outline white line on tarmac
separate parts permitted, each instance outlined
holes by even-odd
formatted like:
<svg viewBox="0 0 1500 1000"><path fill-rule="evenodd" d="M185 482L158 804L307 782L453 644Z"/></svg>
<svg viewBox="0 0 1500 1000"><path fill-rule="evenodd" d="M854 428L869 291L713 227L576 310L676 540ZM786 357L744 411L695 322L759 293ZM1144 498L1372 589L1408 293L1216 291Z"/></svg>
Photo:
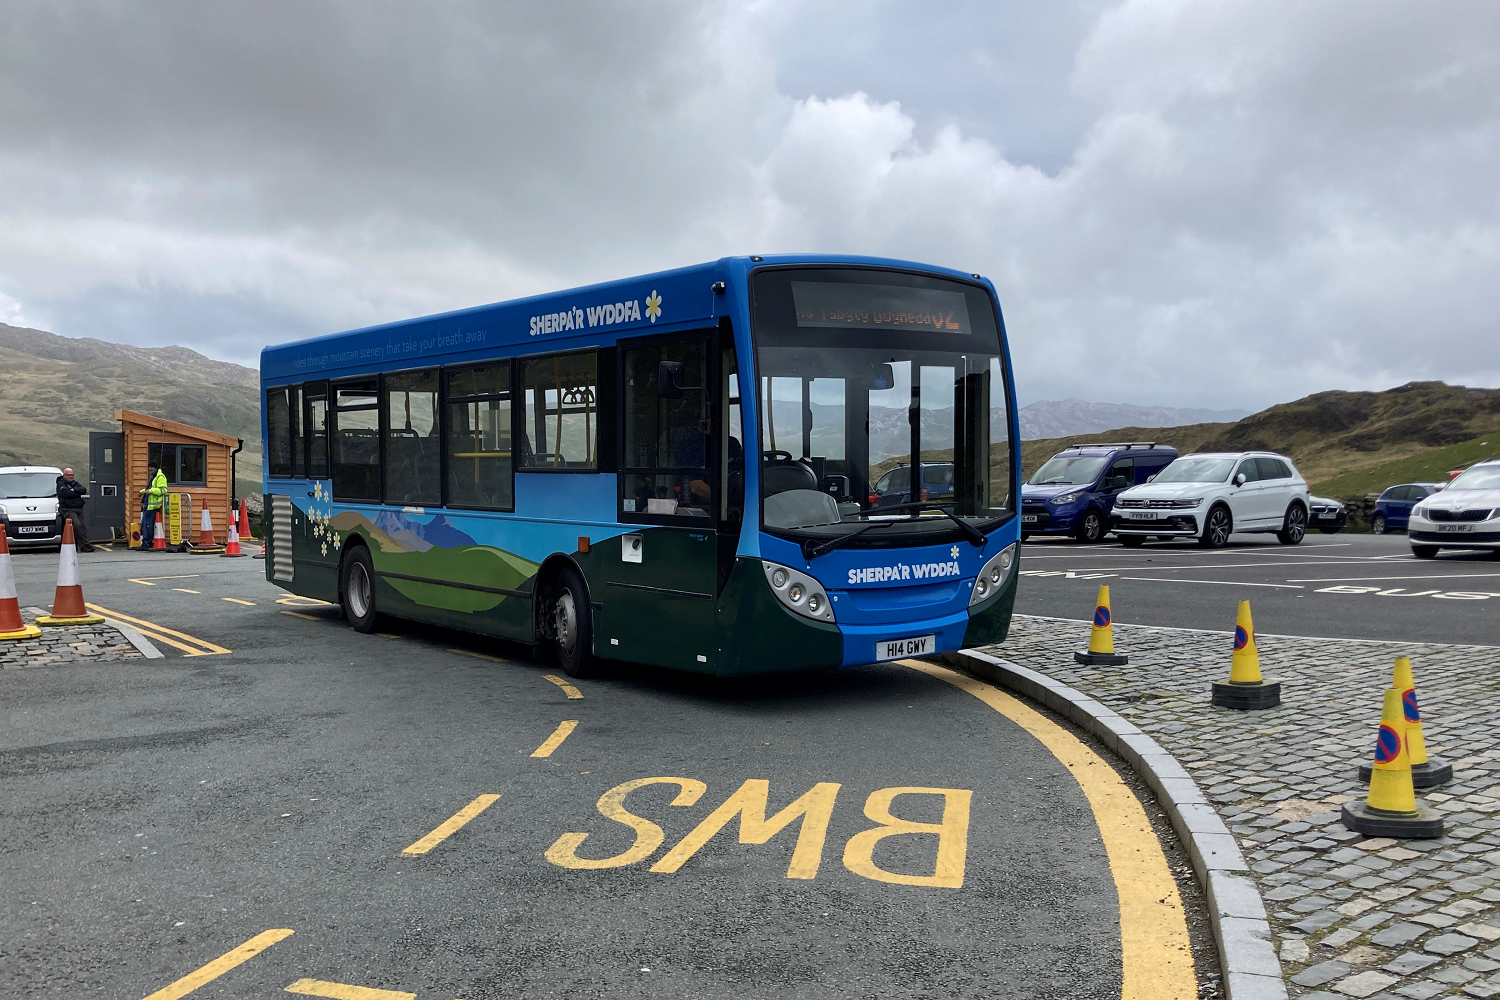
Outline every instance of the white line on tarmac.
<svg viewBox="0 0 1500 1000"><path fill-rule="evenodd" d="M1305 589L1304 587L1285 584L1253 583L1237 581L1215 581L1175 578L1145 578L1122 576L1118 579L1145 582L1158 582L1240 586L1286 589Z"/></svg>
<svg viewBox="0 0 1500 1000"><path fill-rule="evenodd" d="M1234 564L1192 564L1188 566L1161 566L1145 565L1125 567L1117 565L1085 568L1069 567L1072 572L1128 571L1164 571L1175 572L1185 568L1194 570L1205 569L1214 570L1232 568L1276 568L1280 569L1284 567L1274 563L1238 563ZM1303 566L1317 565L1340 566L1356 566L1360 564L1331 560L1318 562L1309 562L1297 564Z"/></svg>
<svg viewBox="0 0 1500 1000"><path fill-rule="evenodd" d="M1412 575L1394 576L1377 576L1350 578L1318 578L1289 581L1305 583L1320 582L1350 582L1396 580L1424 580L1489 578L1500 577L1500 573L1479 573L1475 574Z"/></svg>
<svg viewBox="0 0 1500 1000"><path fill-rule="evenodd" d="M1392 646L1409 646L1413 643L1396 640L1372 639L1341 637L1305 636L1262 632L1257 630L1256 637L1303 639L1314 641L1344 644ZM1138 629L1171 632L1180 632L1232 636L1232 631L1128 623L1115 620L1114 625ZM1092 619L1075 619L1062 617L1015 614L1015 618L1057 622L1087 626L1092 626ZM1425 646L1456 646L1500 649L1500 647L1473 643L1446 643L1420 642Z"/></svg>

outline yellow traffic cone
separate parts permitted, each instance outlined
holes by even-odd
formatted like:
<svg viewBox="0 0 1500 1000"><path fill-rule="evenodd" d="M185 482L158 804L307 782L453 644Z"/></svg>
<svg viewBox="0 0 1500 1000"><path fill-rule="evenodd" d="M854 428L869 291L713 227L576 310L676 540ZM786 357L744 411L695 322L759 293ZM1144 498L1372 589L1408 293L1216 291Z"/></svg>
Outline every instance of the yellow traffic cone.
<svg viewBox="0 0 1500 1000"><path fill-rule="evenodd" d="M1382 712L1367 798L1364 803L1348 802L1342 808L1342 820L1349 830L1374 837L1415 838L1434 838L1443 836L1443 820L1436 811L1416 803L1409 758L1402 705L1403 693L1394 687L1385 691Z"/></svg>
<svg viewBox="0 0 1500 1000"><path fill-rule="evenodd" d="M1232 653L1230 677L1227 682L1214 682L1212 686L1212 704L1242 710L1255 710L1275 707L1280 704L1280 680L1270 681L1262 678L1249 601L1239 601Z"/></svg>
<svg viewBox="0 0 1500 1000"><path fill-rule="evenodd" d="M1401 692L1404 727L1413 783L1416 788L1436 787L1452 779L1453 766L1440 758L1429 758L1426 749L1414 679L1409 657L1396 657L1393 673L1392 687ZM1363 781L1370 781L1372 770L1370 764L1360 764L1358 777Z"/></svg>
<svg viewBox="0 0 1500 1000"><path fill-rule="evenodd" d="M1100 585L1097 597L1088 649L1084 652L1075 651L1074 657L1077 663L1088 665L1123 665L1128 663L1128 657L1116 654L1112 634L1112 620L1108 585Z"/></svg>

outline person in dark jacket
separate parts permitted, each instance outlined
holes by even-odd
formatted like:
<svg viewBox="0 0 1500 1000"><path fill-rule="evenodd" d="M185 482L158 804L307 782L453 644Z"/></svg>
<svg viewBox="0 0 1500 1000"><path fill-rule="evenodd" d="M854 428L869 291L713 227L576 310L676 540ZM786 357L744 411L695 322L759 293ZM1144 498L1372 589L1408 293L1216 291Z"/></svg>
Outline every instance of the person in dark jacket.
<svg viewBox="0 0 1500 1000"><path fill-rule="evenodd" d="M56 481L56 493L58 500L58 514L57 529L60 537L62 533L64 522L70 520L73 524L76 544L79 551L88 552L94 551L94 547L89 540L84 524L83 513L87 491L85 485L77 481L71 468L65 468Z"/></svg>

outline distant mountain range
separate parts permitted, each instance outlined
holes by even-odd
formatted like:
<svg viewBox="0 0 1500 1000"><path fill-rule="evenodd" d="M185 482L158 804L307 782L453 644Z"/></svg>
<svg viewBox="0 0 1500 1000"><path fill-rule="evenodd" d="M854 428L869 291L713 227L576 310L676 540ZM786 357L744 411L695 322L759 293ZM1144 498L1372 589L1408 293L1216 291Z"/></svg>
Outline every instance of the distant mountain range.
<svg viewBox="0 0 1500 1000"><path fill-rule="evenodd" d="M1147 406L1091 402L1075 398L1034 402L1021 408L1019 414L1022 440L1042 439L1094 433L1121 427L1171 427L1196 424L1233 422L1249 415L1251 411L1241 409L1219 410Z"/></svg>

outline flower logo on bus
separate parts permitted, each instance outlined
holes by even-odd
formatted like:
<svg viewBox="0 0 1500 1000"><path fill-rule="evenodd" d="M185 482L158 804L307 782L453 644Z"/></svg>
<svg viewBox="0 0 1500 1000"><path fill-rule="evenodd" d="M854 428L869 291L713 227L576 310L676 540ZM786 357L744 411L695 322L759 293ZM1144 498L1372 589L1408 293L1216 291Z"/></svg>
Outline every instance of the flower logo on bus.
<svg viewBox="0 0 1500 1000"><path fill-rule="evenodd" d="M662 299L656 290L653 289L646 300L646 313L649 320L653 323L658 319L662 312L661 307Z"/></svg>
<svg viewBox="0 0 1500 1000"><path fill-rule="evenodd" d="M960 552L958 545L953 545L950 551L950 554L953 559L958 559Z"/></svg>

